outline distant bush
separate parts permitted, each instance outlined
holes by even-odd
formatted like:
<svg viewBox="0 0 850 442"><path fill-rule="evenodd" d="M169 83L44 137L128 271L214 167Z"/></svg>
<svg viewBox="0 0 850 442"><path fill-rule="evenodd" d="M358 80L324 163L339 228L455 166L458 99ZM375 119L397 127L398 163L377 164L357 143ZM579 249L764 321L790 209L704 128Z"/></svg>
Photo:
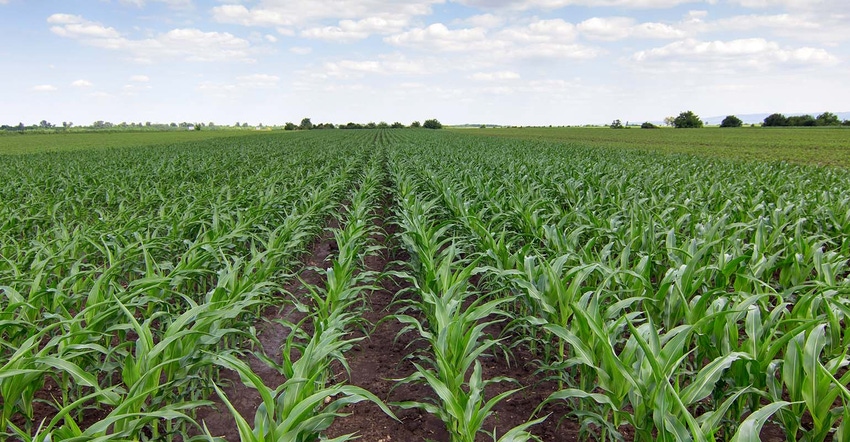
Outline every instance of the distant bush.
<svg viewBox="0 0 850 442"><path fill-rule="evenodd" d="M675 118L673 123L676 128L703 128L703 121L695 114L691 111L685 111L687 112L682 112Z"/></svg>
<svg viewBox="0 0 850 442"><path fill-rule="evenodd" d="M722 120L720 127L724 128L735 127L742 127L743 123L741 119L733 115L729 115Z"/></svg>
<svg viewBox="0 0 850 442"><path fill-rule="evenodd" d="M423 124L423 127L427 129L442 129L442 124L436 119L428 119L430 120L425 120Z"/></svg>
<svg viewBox="0 0 850 442"><path fill-rule="evenodd" d="M763 122L762 126L768 127L772 127L787 126L788 124L788 118L782 114L778 113L774 113L765 118Z"/></svg>
<svg viewBox="0 0 850 442"><path fill-rule="evenodd" d="M618 119L615 120L608 126L612 129L623 129L624 127L620 120Z"/></svg>
<svg viewBox="0 0 850 442"><path fill-rule="evenodd" d="M653 129L657 128L657 126L649 122L643 122L640 127L643 129Z"/></svg>

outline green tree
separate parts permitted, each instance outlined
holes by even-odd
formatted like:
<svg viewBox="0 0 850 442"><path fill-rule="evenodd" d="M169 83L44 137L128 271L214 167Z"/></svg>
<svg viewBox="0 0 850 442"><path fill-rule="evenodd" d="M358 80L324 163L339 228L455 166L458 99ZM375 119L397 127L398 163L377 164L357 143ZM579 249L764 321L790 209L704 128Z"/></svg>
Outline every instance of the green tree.
<svg viewBox="0 0 850 442"><path fill-rule="evenodd" d="M703 121L696 114L691 111L685 111L687 112L682 112L675 118L673 123L675 128L699 128L703 127Z"/></svg>
<svg viewBox="0 0 850 442"><path fill-rule="evenodd" d="M403 123L399 122L394 122L393 124L392 122L391 128L397 129L402 128L406 127L405 126Z"/></svg>
<svg viewBox="0 0 850 442"><path fill-rule="evenodd" d="M421 126L420 122L418 121L413 121L410 126L412 128L420 128Z"/></svg>
<svg viewBox="0 0 850 442"><path fill-rule="evenodd" d="M719 126L723 128L738 127L742 127L743 123L741 119L733 115L729 115L724 118Z"/></svg>
<svg viewBox="0 0 850 442"><path fill-rule="evenodd" d="M364 126L368 129L375 129L377 127L376 123L372 122L369 122Z"/></svg>
<svg viewBox="0 0 850 442"><path fill-rule="evenodd" d="M830 112L825 112L817 116L816 121L817 126L836 126L841 124L840 120L839 120L838 116Z"/></svg>
<svg viewBox="0 0 850 442"><path fill-rule="evenodd" d="M657 128L657 126L650 122L643 122L640 127L643 129L653 129Z"/></svg>
<svg viewBox="0 0 850 442"><path fill-rule="evenodd" d="M663 119L665 125L672 127L674 126L675 117L671 116L667 116L669 117L665 117L664 120Z"/></svg>
<svg viewBox="0 0 850 442"><path fill-rule="evenodd" d="M389 124L387 122L383 121L382 121L377 124L377 128L381 129L385 129L389 128Z"/></svg>
<svg viewBox="0 0 850 442"><path fill-rule="evenodd" d="M788 118L783 115L784 114L778 113L774 113L765 118L763 122L762 126L767 127L788 126Z"/></svg>
<svg viewBox="0 0 850 442"><path fill-rule="evenodd" d="M442 124L436 119L428 119L423 123L423 127L427 129L442 129Z"/></svg>
<svg viewBox="0 0 850 442"><path fill-rule="evenodd" d="M310 119L311 118L304 118L301 120L300 129L303 130L309 130L313 129L313 125Z"/></svg>
<svg viewBox="0 0 850 442"><path fill-rule="evenodd" d="M609 126L612 129L623 129L624 127L619 119L614 120Z"/></svg>
<svg viewBox="0 0 850 442"><path fill-rule="evenodd" d="M792 116L787 118L787 126L804 126L811 127L817 125L817 121L813 116L809 115L801 115L797 116Z"/></svg>

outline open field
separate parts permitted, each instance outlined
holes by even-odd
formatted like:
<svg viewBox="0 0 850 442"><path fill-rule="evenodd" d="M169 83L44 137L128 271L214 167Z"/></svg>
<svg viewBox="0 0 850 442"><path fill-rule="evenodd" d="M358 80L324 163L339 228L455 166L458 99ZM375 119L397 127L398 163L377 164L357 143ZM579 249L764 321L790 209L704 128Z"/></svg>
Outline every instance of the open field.
<svg viewBox="0 0 850 442"><path fill-rule="evenodd" d="M835 166L850 168L850 128L845 127L799 128L764 128L760 127L726 128L711 127L699 129L677 129L663 128L651 130L634 128L615 130L607 128L537 128L457 129L456 133L510 138L558 141L577 145L643 149L669 153L682 153L748 160L767 161L784 161L793 163Z"/></svg>
<svg viewBox="0 0 850 442"><path fill-rule="evenodd" d="M850 439L850 194L850 172L842 168L755 161L735 146L759 129L714 130L490 129L463 132L416 130L315 131L144 143L137 137L111 149L62 147L65 136L53 136L54 154L0 155L0 438L30 441L144 440L311 441L356 433L367 441L605 440L668 441L841 441ZM848 131L816 131L795 152L803 160L819 142L836 156ZM668 155L721 144L727 149L720 156Z"/></svg>
<svg viewBox="0 0 850 442"><path fill-rule="evenodd" d="M0 155L11 154L20 154L108 148L114 147L143 146L205 140L237 136L256 135L256 131L240 130L232 130L178 131L157 131L123 132L119 131L109 132L75 132L64 134L24 134L12 133L0 134Z"/></svg>

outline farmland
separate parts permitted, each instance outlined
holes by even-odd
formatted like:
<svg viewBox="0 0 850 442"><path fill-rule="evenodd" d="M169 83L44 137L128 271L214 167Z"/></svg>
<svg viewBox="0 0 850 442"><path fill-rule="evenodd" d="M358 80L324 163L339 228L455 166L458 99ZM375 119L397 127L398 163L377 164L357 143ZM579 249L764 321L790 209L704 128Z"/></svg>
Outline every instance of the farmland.
<svg viewBox="0 0 850 442"><path fill-rule="evenodd" d="M634 149L666 153L679 153L724 158L763 161L783 161L792 163L834 166L850 168L850 129L842 127L802 128L787 127L777 128L748 127L738 128L722 128L714 127L697 130L676 130L665 128L650 130L631 128L624 130L613 130L606 128L525 128L469 129L457 130L458 133L506 138L546 140L590 146L602 146Z"/></svg>
<svg viewBox="0 0 850 442"><path fill-rule="evenodd" d="M850 171L752 158L844 166L847 130L819 131L796 148L783 144L777 157L751 154L763 145L789 142L777 131L749 146L749 128L703 136L724 137L720 154L691 154L702 144L691 132L589 129L570 132L544 129L453 130L317 131L187 139L131 140L103 151L81 137L77 148L62 149L63 136L55 136L55 153L0 154L0 430L14 441L152 440L308 441L357 433L367 440L513 441L530 440L850 440L848 349L850 345ZM810 151L820 145L830 154L815 159Z"/></svg>
<svg viewBox="0 0 850 442"><path fill-rule="evenodd" d="M253 131L243 130L185 131L167 132L120 132L77 132L53 134L28 134L24 135L11 133L0 133L0 155L9 154L19 154L98 149L117 147L158 145L192 141L197 141L234 136L255 135Z"/></svg>

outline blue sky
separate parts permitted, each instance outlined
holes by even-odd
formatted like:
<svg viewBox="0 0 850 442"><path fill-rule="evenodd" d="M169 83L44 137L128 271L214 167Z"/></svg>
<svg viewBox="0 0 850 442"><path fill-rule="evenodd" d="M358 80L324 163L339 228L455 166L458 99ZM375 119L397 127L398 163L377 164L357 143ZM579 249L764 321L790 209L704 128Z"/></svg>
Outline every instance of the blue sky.
<svg viewBox="0 0 850 442"><path fill-rule="evenodd" d="M196 122L276 124L308 117L314 122L414 121L435 117L448 124L475 123L551 125L657 120L690 109L705 117L734 113L850 111L850 0L200 0L0 0L0 79L6 87L0 99L0 124L72 121L83 125L98 120L117 122Z"/></svg>

